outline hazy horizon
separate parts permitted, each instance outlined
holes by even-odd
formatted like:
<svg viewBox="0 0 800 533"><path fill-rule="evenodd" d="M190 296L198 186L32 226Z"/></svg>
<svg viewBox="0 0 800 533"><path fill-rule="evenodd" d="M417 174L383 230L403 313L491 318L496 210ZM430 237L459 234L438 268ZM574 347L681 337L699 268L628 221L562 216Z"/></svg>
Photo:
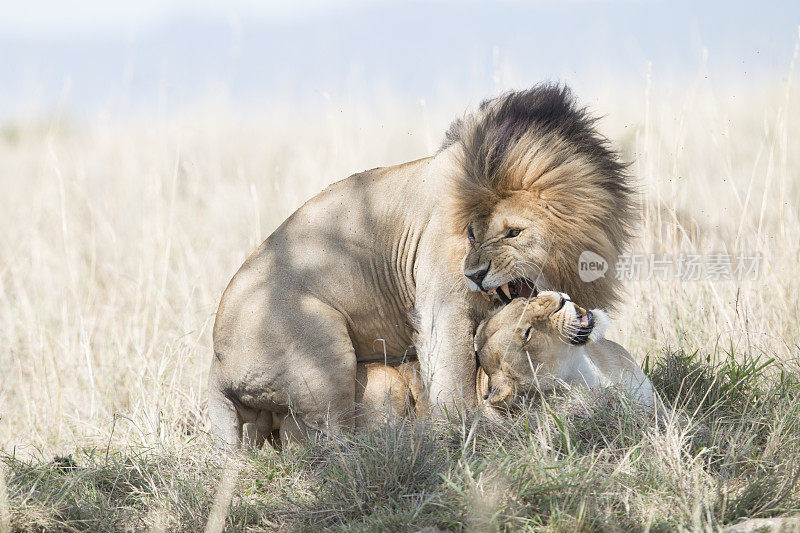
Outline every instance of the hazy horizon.
<svg viewBox="0 0 800 533"><path fill-rule="evenodd" d="M235 110L247 110L275 100L309 105L326 100L364 104L388 97L410 102L425 100L431 106L463 106L501 90L552 80L568 82L586 99L604 91L619 91L622 79L635 91L641 90L649 69L655 84L679 88L699 77L712 79L722 91L755 89L785 79L798 38L800 4L785 2L763 5L741 2L714 4L624 2L504 3L489 7L476 3L384 3L342 2L336 7L311 0L289 7L277 3L147 2L124 8L91 1L69 7L42 1L8 8L0 30L0 87L0 122L44 116L56 110L87 119L106 112L116 116L175 112L209 100L223 102Z"/></svg>

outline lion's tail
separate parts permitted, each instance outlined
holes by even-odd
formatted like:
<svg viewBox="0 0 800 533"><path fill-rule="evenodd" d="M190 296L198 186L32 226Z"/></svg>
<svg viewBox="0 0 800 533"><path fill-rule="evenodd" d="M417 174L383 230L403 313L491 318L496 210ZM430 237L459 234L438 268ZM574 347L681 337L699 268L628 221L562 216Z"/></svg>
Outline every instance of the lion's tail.
<svg viewBox="0 0 800 533"><path fill-rule="evenodd" d="M208 405L209 425L211 433L217 446L225 448L234 448L238 447L240 441L242 424L233 401L226 396L212 381L209 388Z"/></svg>

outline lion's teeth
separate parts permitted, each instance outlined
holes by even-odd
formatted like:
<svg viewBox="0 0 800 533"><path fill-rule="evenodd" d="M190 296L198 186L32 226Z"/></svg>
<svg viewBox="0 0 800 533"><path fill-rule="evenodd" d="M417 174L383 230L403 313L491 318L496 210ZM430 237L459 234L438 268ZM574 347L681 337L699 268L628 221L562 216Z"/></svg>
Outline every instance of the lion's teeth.
<svg viewBox="0 0 800 533"><path fill-rule="evenodd" d="M509 284L505 284L498 288L503 291L503 293L507 296L510 301L511 297L510 292L508 285Z"/></svg>

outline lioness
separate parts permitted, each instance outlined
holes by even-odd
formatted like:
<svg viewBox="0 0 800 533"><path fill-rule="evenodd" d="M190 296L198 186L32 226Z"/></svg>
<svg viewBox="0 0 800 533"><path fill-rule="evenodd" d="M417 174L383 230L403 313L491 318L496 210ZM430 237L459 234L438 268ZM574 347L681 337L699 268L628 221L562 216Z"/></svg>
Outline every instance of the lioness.
<svg viewBox="0 0 800 533"><path fill-rule="evenodd" d="M574 100L566 87L543 85L484 102L475 113L453 122L441 148L434 156L392 167L372 169L334 184L304 204L264 241L235 274L222 296L213 331L214 356L209 377L209 414L212 433L222 443L237 444L243 424L291 413L311 429L336 431L354 427L357 362L395 360L415 352L432 405L475 406L476 363L472 349L472 333L497 302L531 294L532 288L564 291L593 306L609 307L616 301L616 279L612 272L591 283L580 282L577 258L587 249L611 260L626 246L634 216L633 195L623 163L594 128L594 120ZM419 317L419 330L413 341L409 313Z"/></svg>
<svg viewBox="0 0 800 533"><path fill-rule="evenodd" d="M484 399L492 407L506 407L516 395L550 391L560 386L594 388L617 385L641 406L652 408L655 404L652 384L628 352L620 345L603 337L609 323L608 315L600 309L588 311L572 303L567 295L554 292L544 292L531 299L516 299L481 324L474 338L475 348L481 368L486 374L485 382L480 387Z"/></svg>

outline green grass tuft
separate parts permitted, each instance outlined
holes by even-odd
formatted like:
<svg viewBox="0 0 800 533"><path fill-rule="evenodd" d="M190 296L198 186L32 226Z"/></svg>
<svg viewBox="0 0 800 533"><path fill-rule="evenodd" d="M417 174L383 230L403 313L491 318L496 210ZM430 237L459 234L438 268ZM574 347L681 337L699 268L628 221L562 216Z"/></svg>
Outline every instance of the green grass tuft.
<svg viewBox="0 0 800 533"><path fill-rule="evenodd" d="M647 364L647 371L666 403L676 406L674 417L659 423L612 389L599 394L565 394L521 402L513 419L497 422L477 416L442 422L392 420L370 432L335 441L325 440L283 454L270 449L225 458L202 442L180 447L84 450L53 460L22 460L8 454L0 459L7 469L12 528L25 531L50 530L110 531L155 529L202 530L226 467L239 472L227 515L226 528L233 531L255 530L346 531L416 530L429 525L451 530L506 531L525 529L554 531L597 530L664 530L714 528L748 517L782 516L800 512L800 397L796 372L771 362L726 354L720 361L697 353L669 352Z"/></svg>

